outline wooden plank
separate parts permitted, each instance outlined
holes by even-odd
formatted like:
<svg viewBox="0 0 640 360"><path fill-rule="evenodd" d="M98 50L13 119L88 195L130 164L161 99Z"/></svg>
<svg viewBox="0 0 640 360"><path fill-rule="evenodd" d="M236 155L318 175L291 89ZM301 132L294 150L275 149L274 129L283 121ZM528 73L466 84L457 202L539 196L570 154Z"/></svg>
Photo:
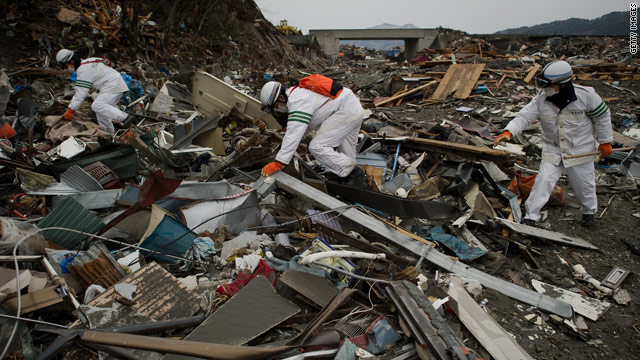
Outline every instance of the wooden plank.
<svg viewBox="0 0 640 360"><path fill-rule="evenodd" d="M451 94L455 92L454 97L458 99L466 99L471 93L473 87L479 78L486 64L456 64L450 66L445 76L431 98L431 99L443 101Z"/></svg>
<svg viewBox="0 0 640 360"><path fill-rule="evenodd" d="M407 91L408 89L408 85L405 85L398 93L398 95L403 93ZM395 106L400 106L403 100L403 97L402 97L396 102Z"/></svg>
<svg viewBox="0 0 640 360"><path fill-rule="evenodd" d="M481 74L485 67L485 64L463 64L465 71L462 75L461 83L458 88L454 95L454 98L459 99L464 99L468 98L472 91Z"/></svg>
<svg viewBox="0 0 640 360"><path fill-rule="evenodd" d="M444 77L435 91L433 95L432 93L431 99L443 101L446 99L450 92L451 91L446 92L444 91L450 90L450 84L455 72L455 67L458 65L451 65L447 71Z"/></svg>
<svg viewBox="0 0 640 360"><path fill-rule="evenodd" d="M59 303L63 301L62 297L56 291L56 287L48 287L41 290L35 291L21 296L21 314L25 314L31 312ZM17 311L18 304L17 297L5 301L4 304L13 311Z"/></svg>
<svg viewBox="0 0 640 360"><path fill-rule="evenodd" d="M430 82L422 85L408 91L395 96L393 96L379 103L375 104L376 107L381 106L387 103L392 102L400 98L414 93L421 90L425 89L434 85L438 82L436 81L432 81Z"/></svg>
<svg viewBox="0 0 640 360"><path fill-rule="evenodd" d="M529 84L533 79L533 78L538 70L540 69L541 65L539 64L535 64L529 71L527 75L524 80L525 83Z"/></svg>
<svg viewBox="0 0 640 360"><path fill-rule="evenodd" d="M505 74L504 73L498 82L496 88L499 88L506 77L507 75Z"/></svg>

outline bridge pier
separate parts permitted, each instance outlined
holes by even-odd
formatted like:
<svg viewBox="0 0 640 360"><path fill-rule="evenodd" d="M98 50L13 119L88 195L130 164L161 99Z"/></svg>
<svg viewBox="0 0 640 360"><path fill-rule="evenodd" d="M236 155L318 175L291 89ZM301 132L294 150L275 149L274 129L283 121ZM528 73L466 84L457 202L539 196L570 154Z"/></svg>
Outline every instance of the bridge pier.
<svg viewBox="0 0 640 360"><path fill-rule="evenodd" d="M419 50L431 47L439 35L439 29L338 29L334 30L309 30L309 35L315 36L324 53L328 56L337 56L339 53L339 44L340 40L383 40L392 39L405 41L405 58L410 59L414 58Z"/></svg>

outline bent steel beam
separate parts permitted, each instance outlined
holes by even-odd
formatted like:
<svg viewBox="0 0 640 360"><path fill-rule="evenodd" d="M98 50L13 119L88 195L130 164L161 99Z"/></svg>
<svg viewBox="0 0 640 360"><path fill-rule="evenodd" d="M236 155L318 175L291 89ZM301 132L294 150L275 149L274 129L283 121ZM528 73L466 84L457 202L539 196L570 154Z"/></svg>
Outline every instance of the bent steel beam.
<svg viewBox="0 0 640 360"><path fill-rule="evenodd" d="M457 261L452 260L446 255L389 227L377 219L354 208L349 208L340 211L342 216L376 233L380 236L412 253L417 255L426 254L424 259L445 270L454 273L479 281L482 285L497 291L515 299L563 317L570 318L573 313L571 306L564 302L519 286L477 270ZM283 172L277 172L266 181L274 181L280 189L302 198L317 206L327 209L346 208L346 204L298 180ZM269 183L265 183L265 179L261 178L255 185L258 190L258 194L262 196L267 194L261 194L262 189L272 188Z"/></svg>

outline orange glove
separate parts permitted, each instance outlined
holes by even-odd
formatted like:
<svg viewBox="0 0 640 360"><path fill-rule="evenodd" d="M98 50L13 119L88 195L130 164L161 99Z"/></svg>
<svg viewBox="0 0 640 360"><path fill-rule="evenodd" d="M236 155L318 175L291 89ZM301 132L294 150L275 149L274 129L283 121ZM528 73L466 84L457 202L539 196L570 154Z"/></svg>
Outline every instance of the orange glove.
<svg viewBox="0 0 640 360"><path fill-rule="evenodd" d="M73 120L74 116L74 110L70 108L68 108L64 114L63 116L64 120L69 121Z"/></svg>
<svg viewBox="0 0 640 360"><path fill-rule="evenodd" d="M262 173L261 171L262 176L269 176L278 171L282 169L282 168L286 165L278 161L274 161L274 162L269 163L262 168Z"/></svg>
<svg viewBox="0 0 640 360"><path fill-rule="evenodd" d="M612 154L613 149L610 143L604 143L599 145L598 149L601 153L600 157L603 158L605 158Z"/></svg>
<svg viewBox="0 0 640 360"><path fill-rule="evenodd" d="M506 130L503 133L496 137L495 141L494 142L494 147L498 145L501 142L509 140L512 138L512 134L510 131Z"/></svg>

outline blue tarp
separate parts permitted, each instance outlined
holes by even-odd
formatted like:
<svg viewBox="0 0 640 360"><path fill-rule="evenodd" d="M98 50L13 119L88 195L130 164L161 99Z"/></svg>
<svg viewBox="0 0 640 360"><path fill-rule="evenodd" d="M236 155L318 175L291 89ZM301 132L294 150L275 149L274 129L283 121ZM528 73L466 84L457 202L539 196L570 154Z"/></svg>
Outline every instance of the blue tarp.
<svg viewBox="0 0 640 360"><path fill-rule="evenodd" d="M454 251L457 257L462 260L472 260L480 257L484 255L486 251L471 246L464 241L450 234L445 233L442 227L438 226L431 228L425 227L418 229L417 234L429 240L438 242L444 245L451 250Z"/></svg>

